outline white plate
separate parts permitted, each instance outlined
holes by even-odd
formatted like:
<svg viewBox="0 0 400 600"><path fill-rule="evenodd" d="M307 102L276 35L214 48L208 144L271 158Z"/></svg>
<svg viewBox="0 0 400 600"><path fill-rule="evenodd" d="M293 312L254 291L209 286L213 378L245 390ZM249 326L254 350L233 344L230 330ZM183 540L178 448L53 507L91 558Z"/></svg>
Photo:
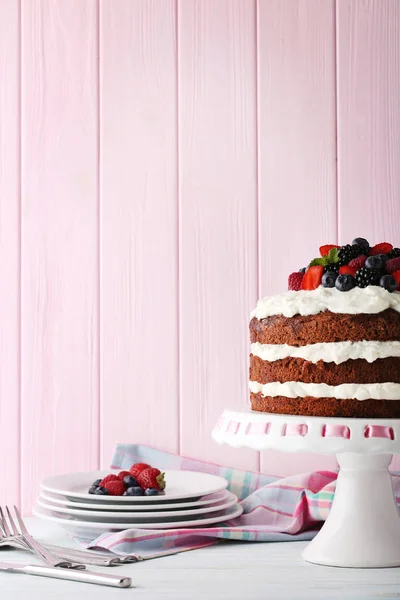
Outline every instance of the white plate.
<svg viewBox="0 0 400 600"><path fill-rule="evenodd" d="M130 504L100 504L93 504L89 502L77 502L71 501L64 497L42 491L40 497L44 500L50 503L71 508L82 508L86 510L107 510L117 512L134 511L147 511L194 509L197 507L217 504L225 500L236 498L236 496L227 490L223 491L201 497L199 500L193 502L177 501L172 503L164 502L147 503L145 499L142 503L135 502L133 506Z"/></svg>
<svg viewBox="0 0 400 600"><path fill-rule="evenodd" d="M76 537L84 539L94 539L105 532L120 531L130 529L148 529L150 530L173 529L195 527L201 527L231 520L241 515L243 511L242 505L238 504L227 510L218 512L215 516L207 518L201 518L183 521L179 520L174 522L140 523L105 523L85 521L78 521L71 518L61 518L53 516L51 512L37 506L33 509L33 513L36 517L56 523Z"/></svg>
<svg viewBox="0 0 400 600"><path fill-rule="evenodd" d="M91 472L71 473L49 477L41 483L41 488L45 491L64 496L73 501L82 500L98 504L133 504L147 502L158 502L190 498L197 499L202 496L218 492L226 488L228 484L227 480L218 476L200 472L171 470L165 470L166 489L162 496L132 497L98 496L88 494L88 490L94 481L111 473L118 474L119 470L104 470Z"/></svg>
<svg viewBox="0 0 400 600"><path fill-rule="evenodd" d="M100 510L94 510L78 509L74 507L65 507L59 506L48 501L40 495L37 501L37 505L42 508L52 511L60 516L69 515L79 518L83 517L87 520L96 520L101 521L105 520L116 521L114 520L125 521L126 519L137 520L150 520L163 518L176 520L177 517L186 517L190 518L191 515L196 515L216 512L227 509L237 503L237 497L231 493L227 498L216 504L203 507L201 506L196 509L160 511L122 512L112 511Z"/></svg>

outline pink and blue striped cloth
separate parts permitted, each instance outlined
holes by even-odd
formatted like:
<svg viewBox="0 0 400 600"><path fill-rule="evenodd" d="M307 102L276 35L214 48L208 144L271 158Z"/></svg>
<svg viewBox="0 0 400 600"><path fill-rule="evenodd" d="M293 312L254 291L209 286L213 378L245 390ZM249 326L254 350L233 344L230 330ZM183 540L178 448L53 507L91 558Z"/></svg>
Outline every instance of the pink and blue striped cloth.
<svg viewBox="0 0 400 600"><path fill-rule="evenodd" d="M112 461L112 468L128 469L134 462L144 462L155 465L162 470L170 469L199 471L222 476L229 481L228 489L239 497L244 509L242 516L221 525L211 527L164 530L154 530L132 529L114 533L105 533L92 542L88 546L106 549L120 555L135 555L140 559L148 559L202 547L226 540L257 542L311 540L327 516L334 496L337 472L331 471L320 471L283 478L279 478L259 473L242 471L175 455L144 446L136 445L118 445ZM400 474L393 474L393 481L397 502L400 503Z"/></svg>

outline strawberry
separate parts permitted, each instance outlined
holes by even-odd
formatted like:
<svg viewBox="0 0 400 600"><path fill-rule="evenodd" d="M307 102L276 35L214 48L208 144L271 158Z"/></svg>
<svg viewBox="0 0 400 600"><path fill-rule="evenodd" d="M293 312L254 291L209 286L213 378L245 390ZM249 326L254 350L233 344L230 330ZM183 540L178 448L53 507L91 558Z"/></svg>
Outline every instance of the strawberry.
<svg viewBox="0 0 400 600"><path fill-rule="evenodd" d="M291 274L290 273L288 280L288 290L295 291L299 291L301 288L301 286L304 275L302 272L295 272Z"/></svg>
<svg viewBox="0 0 400 600"><path fill-rule="evenodd" d="M392 275L396 281L397 283L397 290L400 290L400 270L398 270L394 272L393 271Z"/></svg>
<svg viewBox="0 0 400 600"><path fill-rule="evenodd" d="M147 468L140 473L137 478L138 483L143 490L150 488L156 489L160 491L164 490L165 486L164 473L161 473L159 469L153 468Z"/></svg>
<svg viewBox="0 0 400 600"><path fill-rule="evenodd" d="M123 482L117 478L116 480L109 480L104 486L108 491L111 496L121 496L125 493L126 488Z"/></svg>
<svg viewBox="0 0 400 600"><path fill-rule="evenodd" d="M328 255L329 251L335 248L339 249L341 247L337 245L327 244L329 245L324 245L319 248L320 253L321 257Z"/></svg>
<svg viewBox="0 0 400 600"><path fill-rule="evenodd" d="M400 257L396 257L398 258L393 258L388 260L385 265L385 270L386 268L387 273L391 274L399 270L400 270Z"/></svg>
<svg viewBox="0 0 400 600"><path fill-rule="evenodd" d="M118 481L118 477L114 474L110 474L101 480L101 481L99 485L101 487L106 487L107 483L113 481Z"/></svg>
<svg viewBox="0 0 400 600"><path fill-rule="evenodd" d="M367 258L365 255L361 255L356 258L353 259L349 262L348 266L356 269L357 270L363 267Z"/></svg>
<svg viewBox="0 0 400 600"><path fill-rule="evenodd" d="M301 286L301 290L313 290L317 288L321 283L323 272L323 265L317 265L316 266L312 266L308 268L308 269L304 275Z"/></svg>
<svg viewBox="0 0 400 600"><path fill-rule="evenodd" d="M352 275L354 278L358 268L352 267L350 265L346 265L339 268L339 274L345 274Z"/></svg>
<svg viewBox="0 0 400 600"><path fill-rule="evenodd" d="M138 475L145 469L151 468L151 466L145 463L136 463L131 466L129 470L131 475L135 478L137 479Z"/></svg>
<svg viewBox="0 0 400 600"><path fill-rule="evenodd" d="M371 248L369 254L370 256L374 256L380 254L388 254L393 247L392 244L385 242L377 244Z"/></svg>
<svg viewBox="0 0 400 600"><path fill-rule="evenodd" d="M124 471L120 471L120 472L117 477L118 477L119 480L123 481L124 479L124 477L129 476L132 474L128 471L122 470Z"/></svg>

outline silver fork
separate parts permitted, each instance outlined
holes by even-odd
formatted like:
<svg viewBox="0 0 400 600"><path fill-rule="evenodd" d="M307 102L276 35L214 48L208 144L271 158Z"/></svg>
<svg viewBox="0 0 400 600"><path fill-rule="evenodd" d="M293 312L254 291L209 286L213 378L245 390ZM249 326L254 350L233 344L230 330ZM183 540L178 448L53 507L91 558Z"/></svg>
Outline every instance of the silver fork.
<svg viewBox="0 0 400 600"><path fill-rule="evenodd" d="M11 545L26 549L32 552L43 561L54 567L58 567L78 569L85 569L85 565L74 563L69 560L65 560L53 554L44 547L38 542L32 538L27 529L17 508L14 507L16 517L20 527L20 531L16 525L8 506L4 506L4 510L0 506L0 525L6 537L6 539Z"/></svg>

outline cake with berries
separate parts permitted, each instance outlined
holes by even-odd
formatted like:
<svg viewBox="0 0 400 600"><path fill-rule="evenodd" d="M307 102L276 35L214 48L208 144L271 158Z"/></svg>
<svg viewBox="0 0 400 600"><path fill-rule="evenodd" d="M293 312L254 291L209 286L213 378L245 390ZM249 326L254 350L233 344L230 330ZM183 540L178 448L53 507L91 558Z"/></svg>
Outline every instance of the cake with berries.
<svg viewBox="0 0 400 600"><path fill-rule="evenodd" d="M329 245L320 247L320 256L312 260L307 267L289 276L289 291L279 295L260 299L251 315L250 328L251 353L250 358L250 403L253 410L272 413L321 416L383 418L400 418L400 248L394 248L390 243L382 243L372 246L363 238L356 238L352 243L344 246Z"/></svg>

